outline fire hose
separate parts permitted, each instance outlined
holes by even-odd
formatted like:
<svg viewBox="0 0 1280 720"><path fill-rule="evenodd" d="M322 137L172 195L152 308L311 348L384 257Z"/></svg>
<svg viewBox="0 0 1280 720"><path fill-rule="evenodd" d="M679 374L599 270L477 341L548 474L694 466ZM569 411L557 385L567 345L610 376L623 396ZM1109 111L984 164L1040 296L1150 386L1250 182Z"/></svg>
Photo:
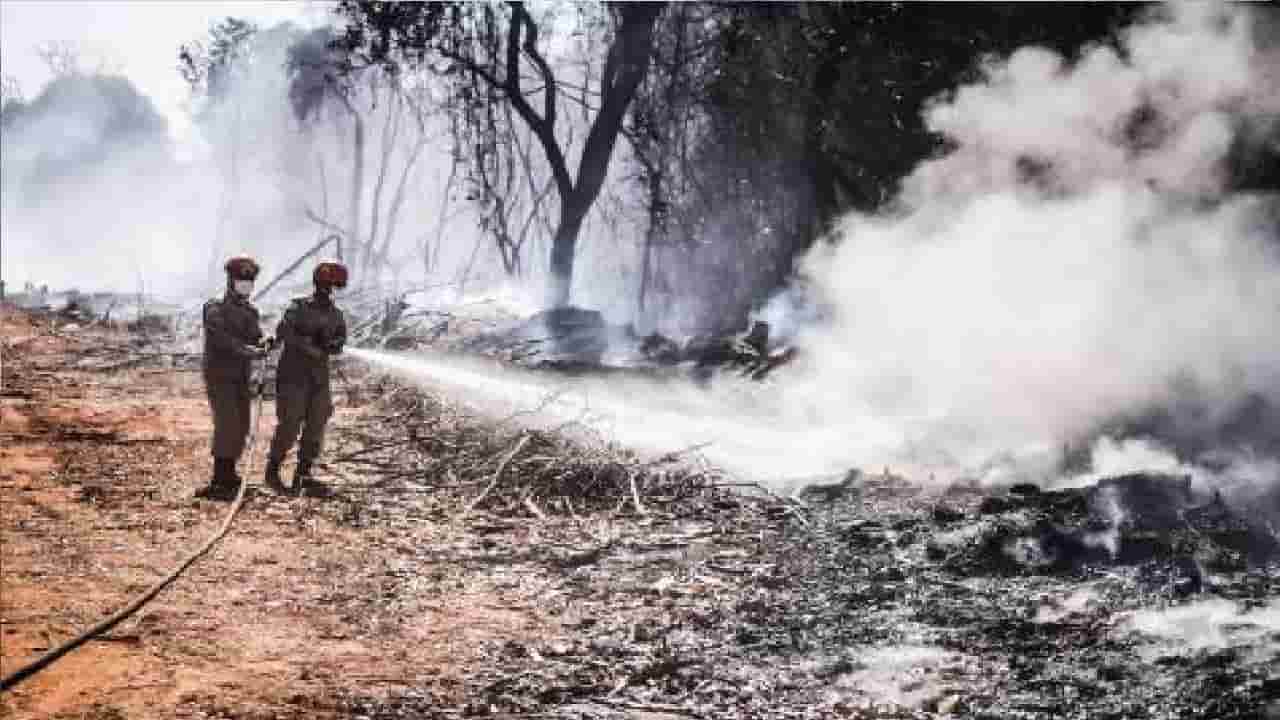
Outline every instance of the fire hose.
<svg viewBox="0 0 1280 720"><path fill-rule="evenodd" d="M187 557L167 575L140 594L119 611L46 653L37 659L0 679L0 692L6 691L51 665L64 656L89 641L105 633L135 613L173 582L187 569L210 550L229 530L232 522L242 507L246 498L247 482L242 481L236 496L217 532ZM247 476L251 477L254 470L253 452L263 405L266 362L269 353L263 353L260 359L258 378L253 386L256 399L247 448L249 457Z"/></svg>

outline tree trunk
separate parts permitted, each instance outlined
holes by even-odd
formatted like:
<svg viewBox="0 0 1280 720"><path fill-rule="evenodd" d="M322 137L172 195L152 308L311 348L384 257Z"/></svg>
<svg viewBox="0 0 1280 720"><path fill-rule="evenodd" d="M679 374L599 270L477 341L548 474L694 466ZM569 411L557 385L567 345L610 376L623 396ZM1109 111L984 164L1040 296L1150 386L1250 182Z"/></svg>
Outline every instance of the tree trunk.
<svg viewBox="0 0 1280 720"><path fill-rule="evenodd" d="M646 233L642 252L639 289L638 296L638 309L643 317L645 308L646 294L648 289L650 273L651 254L657 232L655 227L651 224Z"/></svg>
<svg viewBox="0 0 1280 720"><path fill-rule="evenodd" d="M549 300L557 307L569 304L577 239L587 212L597 198L606 177L612 152L621 129L624 116L638 85L647 72L653 45L654 25L664 6L660 3L628 3L620 5L621 22L601 79L601 105L587 136L575 183L567 196L562 194L562 212L551 250Z"/></svg>
<svg viewBox="0 0 1280 720"><path fill-rule="evenodd" d="M817 63L808 93L809 99L804 111L803 162L808 176L809 208L798 230L780 250L766 281L771 291L783 288L789 283L794 273L796 263L829 229L839 210L836 191L837 169L826 147L826 124L831 114L831 97L839 80L841 67L848 55L843 42L835 38L830 38L813 51L817 58ZM819 21L832 23L834 18L818 15Z"/></svg>
<svg viewBox="0 0 1280 720"><path fill-rule="evenodd" d="M576 178L570 175L565 157L555 133L558 84L549 64L537 49L538 28L522 2L512 2L505 44L505 71L501 77L489 68L462 54L446 54L489 85L502 90L512 107L531 129L544 151L561 200L561 216L552 242L548 299L555 307L569 303L577 238L588 210L597 198L606 176L612 152L626 112L638 85L647 72L653 45L654 25L665 3L620 3L612 7L621 20L600 79L601 104L586 138ZM542 81L542 114L533 108L521 87L521 53L532 62Z"/></svg>
<svg viewBox="0 0 1280 720"><path fill-rule="evenodd" d="M379 241L379 225L382 202L382 196L390 166L391 158L399 128L399 116L395 101L396 95L391 93L391 98L385 111L386 115L381 136L382 144L377 175L371 200L371 221L368 240L368 246L363 263L362 274L368 277L375 263L383 259L377 250Z"/></svg>
<svg viewBox="0 0 1280 720"><path fill-rule="evenodd" d="M362 203L364 177L365 131L363 119L348 100L343 99L354 123L353 136L354 157L352 169L348 216L350 260L348 267L357 268L361 259L362 245L360 237L360 218ZM363 278L356 278L354 282L358 285L363 284Z"/></svg>
<svg viewBox="0 0 1280 720"><path fill-rule="evenodd" d="M378 257L385 262L389 262L390 249L398 223L399 213L405 197L407 184L422 150L426 144L426 137L419 139L410 154L403 169L389 208L386 220L386 227L381 245L378 251Z"/></svg>
<svg viewBox="0 0 1280 720"><path fill-rule="evenodd" d="M575 202L572 195L568 201L562 201L561 216L552 244L551 255L548 300L552 307L561 307L569 304L576 251L576 242L591 203L599 191L598 185L587 203Z"/></svg>
<svg viewBox="0 0 1280 720"><path fill-rule="evenodd" d="M428 236L424 236L422 245L423 277L424 286L429 283L433 272L438 271L438 259L448 218L447 212L454 183L455 183L459 161L456 155L451 158L450 171L441 196L441 203L436 222L434 246Z"/></svg>

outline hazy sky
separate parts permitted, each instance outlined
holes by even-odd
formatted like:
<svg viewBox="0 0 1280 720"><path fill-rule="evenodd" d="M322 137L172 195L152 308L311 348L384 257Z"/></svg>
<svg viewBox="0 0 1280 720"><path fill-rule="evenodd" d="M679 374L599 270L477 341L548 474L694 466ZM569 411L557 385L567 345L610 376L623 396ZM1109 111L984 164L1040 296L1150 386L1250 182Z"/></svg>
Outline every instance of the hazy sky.
<svg viewBox="0 0 1280 720"><path fill-rule="evenodd" d="M330 3L166 0L0 0L0 72L17 78L25 96L30 100L51 76L35 49L47 43L69 44L79 50L84 68L91 70L101 65L129 77L169 120L172 133L181 136L187 127L183 105L189 91L176 69L179 44L205 36L211 24L228 16L246 18L265 26L288 19L308 25L321 19Z"/></svg>

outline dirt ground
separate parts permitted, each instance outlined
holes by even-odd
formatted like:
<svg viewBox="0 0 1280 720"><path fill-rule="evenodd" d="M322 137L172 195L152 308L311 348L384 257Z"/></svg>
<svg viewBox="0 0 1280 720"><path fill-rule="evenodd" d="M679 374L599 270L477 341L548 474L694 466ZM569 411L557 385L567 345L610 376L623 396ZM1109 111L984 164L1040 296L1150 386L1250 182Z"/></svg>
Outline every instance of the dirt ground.
<svg viewBox="0 0 1280 720"><path fill-rule="evenodd" d="M384 406L336 386L338 405L318 474L338 491L324 500L252 492L227 536L158 597L109 633L79 648L0 698L0 718L45 719L517 717L533 706L561 717L676 718L657 705L605 697L667 662L656 644L621 662L595 648L645 634L635 629L671 612L679 596L700 604L732 583L685 572L717 551L735 559L767 532L758 521L776 517L730 491L712 491L676 514L616 512L560 513L536 519L526 511L462 510L479 486L435 493L417 471L387 474L366 463L369 437L396 439ZM210 422L196 357L164 351L122 331L59 327L53 317L0 307L3 369L0 384L0 674L8 674L112 613L161 578L217 531L230 505L193 499L211 473ZM239 468L256 485L274 423L274 402L265 399L251 454ZM468 432L487 433L483 420Z"/></svg>
<svg viewBox="0 0 1280 720"><path fill-rule="evenodd" d="M1280 536L1257 538L1227 510L1209 506L1174 533L1135 529L1117 537L1124 552L1108 556L1064 543L1091 526L1086 492L922 487L888 473L852 474L802 501L708 485L678 496L655 484L641 505L634 482L588 496L603 469L542 441L512 468L575 467L592 485L526 505L530 477L506 479L484 505L462 513L495 485L505 462L475 448L499 437L494 425L472 420L447 400L370 376L355 396L342 392L320 476L338 490L330 499L251 496L225 540L136 615L0 698L0 718L398 719L471 717L572 719L939 718L1280 720ZM106 616L157 580L217 530L229 505L192 499L210 473L208 414L194 358L168 355L121 332L52 328L50 318L0 310L0 673L6 674ZM255 483L275 411L267 400L250 465ZM1054 541L1057 559L1022 551Z"/></svg>
<svg viewBox="0 0 1280 720"><path fill-rule="evenodd" d="M341 713L343 698L420 685L425 677L449 701L447 692L468 670L468 657L488 639L541 633L542 623L526 606L491 588L459 583L446 595L417 603L412 596L398 597L393 620L380 609L396 570L389 564L403 548L429 542L446 530L426 524L376 534L343 526L317 507L325 500L258 496L249 500L228 537L163 594L108 635L77 650L0 699L0 715L17 718L323 717ZM137 368L105 373L77 369L72 361L85 347L128 341L107 331L59 333L24 315L4 310L0 330L5 343L0 419L0 554L0 672L6 674L102 618L162 576L217 529L229 505L194 500L192 494L209 476L209 419L198 370ZM266 401L252 458L243 459L241 469L261 468L264 448L274 426L273 405ZM339 429L359 410L340 406L333 425Z"/></svg>

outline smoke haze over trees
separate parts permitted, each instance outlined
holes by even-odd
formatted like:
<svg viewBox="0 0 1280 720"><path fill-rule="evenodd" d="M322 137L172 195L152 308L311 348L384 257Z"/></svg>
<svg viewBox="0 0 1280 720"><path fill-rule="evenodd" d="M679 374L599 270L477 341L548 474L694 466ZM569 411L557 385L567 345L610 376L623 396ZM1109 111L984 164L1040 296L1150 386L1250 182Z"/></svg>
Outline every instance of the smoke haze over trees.
<svg viewBox="0 0 1280 720"><path fill-rule="evenodd" d="M3 132L12 142L5 142L5 172L9 188L34 190L18 201L24 204L39 204L41 192L55 192L58 184L105 169L110 162L140 153L155 159L164 159L170 150L166 123L151 103L124 77L69 72L55 79L27 104L18 99L6 104L2 118Z"/></svg>
<svg viewBox="0 0 1280 720"><path fill-rule="evenodd" d="M684 296L702 295L712 316L741 314L766 291L784 286L797 256L822 237L845 211L876 211L894 196L898 182L920 161L942 149L942 137L925 126L922 112L929 101L975 75L981 60L1030 43L1044 43L1070 55L1089 43L1104 42L1139 9L1134 4L1055 4L952 3L939 5L904 3L757 3L721 6L679 5L664 16L656 74L643 87L633 119L634 135L669 153L660 166L646 176L654 219L663 223L668 270ZM681 268L690 268L689 277L679 278Z"/></svg>
<svg viewBox="0 0 1280 720"><path fill-rule="evenodd" d="M1280 190L1275 19L1262 7L1228 6L1195 13L1142 4L877 3L389 4L351 1L318 28L225 19L200 38L173 38L200 142L177 153L158 114L125 78L74 72L41 88L2 87L6 279L19 267L33 281L81 256L98 258L108 281L131 288L139 271L175 273L175 292L204 293L218 286L218 259L238 249L262 256L270 274L329 236L369 292L451 299L504 287L542 303L597 307L614 321L675 336L740 329L754 312L810 349L812 391L795 386L784 410L837 425L853 413L912 416L914 438L945 461L972 467L1000 448L1087 441L1109 422L1145 429L1195 450L1192 437L1249 438L1231 427L1274 428L1277 354L1266 346L1273 319L1275 207L1266 194ZM1211 331L1171 317L1215 317Z"/></svg>
<svg viewBox="0 0 1280 720"><path fill-rule="evenodd" d="M131 256L138 239L127 211L108 210L127 195L131 183L161 183L178 173L166 120L126 77L84 72L70 64L27 102L8 91L0 118L0 196L0 212L3 216L6 279L13 278L13 266L55 268L107 238L123 247L113 253L125 264L107 262L131 285L136 282L136 264ZM68 199L75 198L76 213L68 213ZM43 273L36 271L26 278L37 282ZM99 209L103 216L89 219Z"/></svg>
<svg viewBox="0 0 1280 720"><path fill-rule="evenodd" d="M188 494L212 460L219 483L228 464L203 452L199 367L205 303L227 291L227 257L247 253L262 266L250 296L270 333L324 258L344 262L350 282L333 297L348 321L333 369L332 443L318 460L331 492L261 493L261 442L242 456L243 490L224 521L250 524L174 601L41 685L0 699L0 708L107 719L172 704L165 717L622 716L1280 718L1280 204L1280 11L1268 3L748 2L173 2L0 0L0 303L4 460L21 471L0 485L22 502L0 528L18 534L17 598L63 602L4 625L3 661L43 649L66 618L89 618L84 580L114 598L148 573L140 554L164 562L219 512ZM168 92L145 69L86 60L54 33L69 27L127 52L162 35ZM289 382L274 351L254 354L254 433L267 432ZM14 17L37 17L52 36L34 47L52 78L13 77ZM205 7L194 23L165 27L194 3ZM59 567L76 576L46 593Z"/></svg>
<svg viewBox="0 0 1280 720"><path fill-rule="evenodd" d="M554 276L551 299L601 307L612 315L674 332L735 326L792 278L796 260L848 212L883 208L914 164L944 149L941 135L924 126L925 105L978 72L983 61L1035 42L1071 55L1094 43L1115 43L1116 31L1144 11L1135 3L1036 7L1013 4L652 4L612 6L430 3L401 5L342 2L330 28L259 27L228 17L203 38L175 38L182 73L192 88L192 116L205 143L203 203L209 204L207 261L235 248L259 252L312 244L322 231L339 234L360 282L413 269L423 282L493 283L506 275L536 291Z"/></svg>
<svg viewBox="0 0 1280 720"><path fill-rule="evenodd" d="M562 106L565 80L548 59L546 45L555 17L536 19L524 3L508 3L505 7L471 3L436 3L389 6L381 3L345 2L339 10L349 19L343 45L359 62L382 65L392 77L402 73L401 64L417 67L433 63L443 63L440 73L464 85L457 98L468 124L496 123L494 116L477 111L476 104L504 103L517 114L537 141L561 202L550 254L550 303L568 304L579 234L604 181L631 97L648 70L655 22L663 7L658 3L620 3L607 8L608 22L599 26L610 39L601 45L602 61L588 55L586 76L569 81L582 86L581 111L590 118L575 172L557 118L570 109ZM489 173L490 159L483 150L473 161L479 183L499 216L489 219L510 270L515 267L502 194L493 193ZM598 89L592 87L591 63L598 63ZM496 137L486 143L496 147ZM513 143L504 149L513 153Z"/></svg>

